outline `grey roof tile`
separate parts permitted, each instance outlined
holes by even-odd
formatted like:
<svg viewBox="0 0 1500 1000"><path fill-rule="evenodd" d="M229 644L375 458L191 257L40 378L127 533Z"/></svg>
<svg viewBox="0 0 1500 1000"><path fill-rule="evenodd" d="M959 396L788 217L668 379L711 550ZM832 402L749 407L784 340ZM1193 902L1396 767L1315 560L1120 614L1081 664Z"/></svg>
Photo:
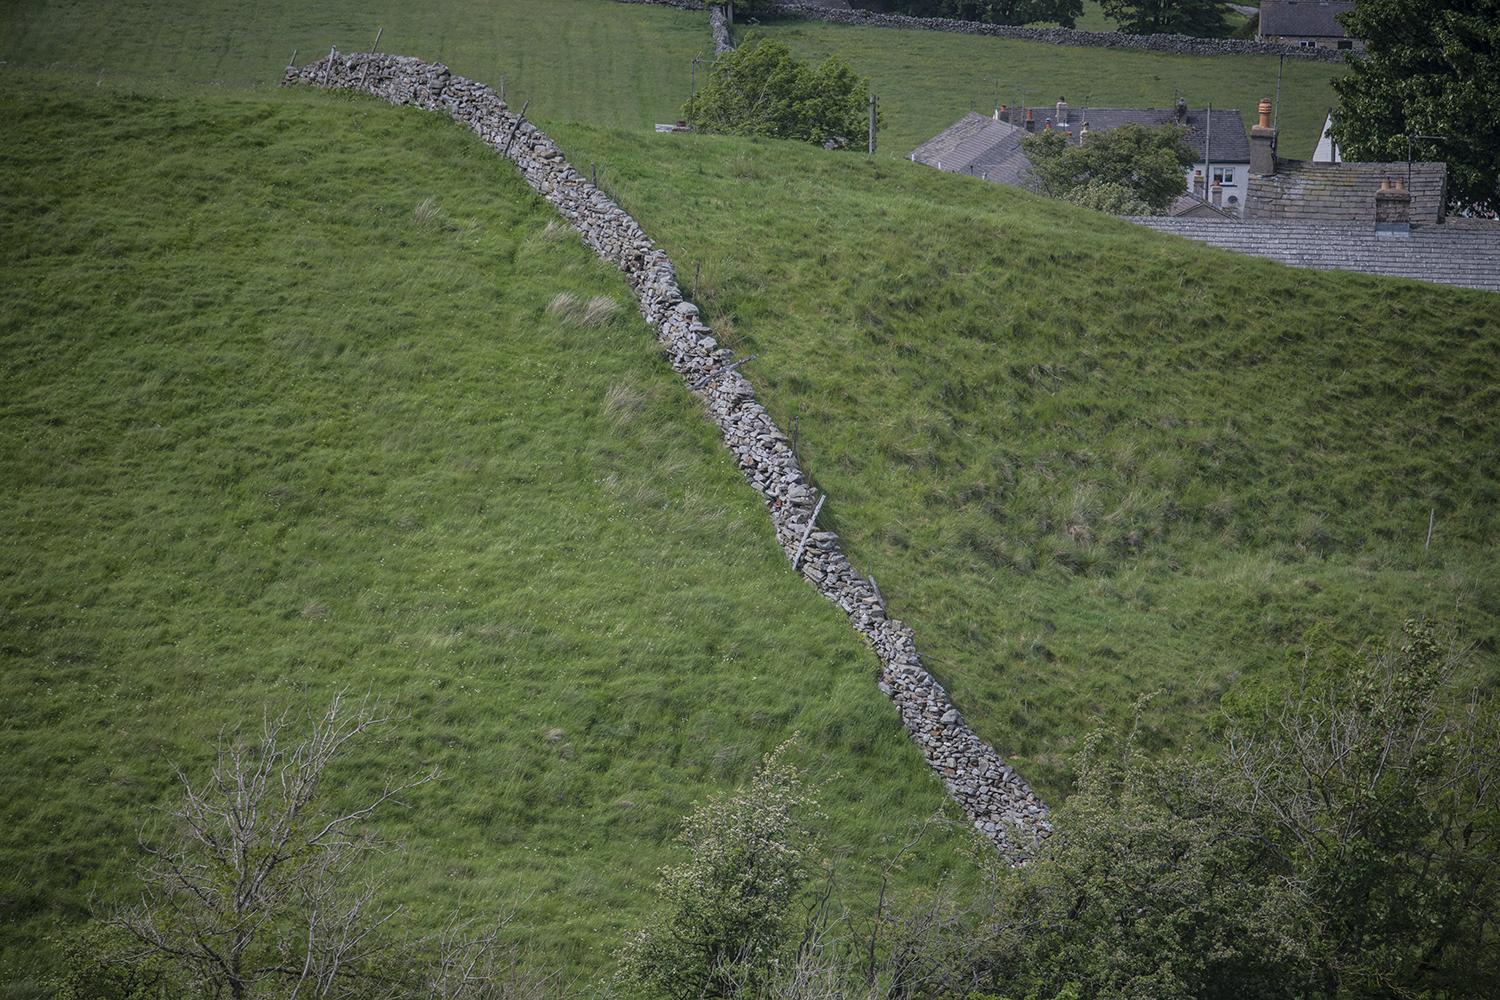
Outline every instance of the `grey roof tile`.
<svg viewBox="0 0 1500 1000"><path fill-rule="evenodd" d="M1023 186L1028 163L1019 143L1031 133L1022 126L998 121L972 111L909 155L908 159L948 171L988 177L992 181ZM1211 115L1205 109L1187 110L1184 141L1202 159L1211 131L1214 164L1249 164L1249 146L1243 118L1238 110L1214 110ZM1152 127L1178 122L1175 112L1169 109L1067 108L1060 119L1054 105L1031 108L1036 131L1044 130L1049 119L1075 143L1085 122L1093 133L1133 122Z"/></svg>
<svg viewBox="0 0 1500 1000"><path fill-rule="evenodd" d="M1145 226L1248 255L1272 259L1291 266L1323 270L1346 270L1500 292L1500 222L1481 220L1449 220L1441 224L1413 225L1408 236L1378 236L1372 225L1345 227L1314 223L1252 222L1234 225L1189 218L1142 217L1131 220Z"/></svg>

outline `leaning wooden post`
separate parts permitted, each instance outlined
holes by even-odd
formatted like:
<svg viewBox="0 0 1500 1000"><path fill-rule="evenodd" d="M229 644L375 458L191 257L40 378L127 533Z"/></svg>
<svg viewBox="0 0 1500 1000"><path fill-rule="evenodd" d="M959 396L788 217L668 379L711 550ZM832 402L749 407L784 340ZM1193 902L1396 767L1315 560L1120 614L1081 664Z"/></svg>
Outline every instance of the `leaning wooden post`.
<svg viewBox="0 0 1500 1000"><path fill-rule="evenodd" d="M530 97L523 103L523 107L519 113L506 142L502 155L507 158L510 147L522 121L529 105Z"/></svg>
<svg viewBox="0 0 1500 1000"><path fill-rule="evenodd" d="M336 53L336 45L331 47L325 72L325 78L323 84L326 90L330 85L331 73L334 57Z"/></svg>
<svg viewBox="0 0 1500 1000"><path fill-rule="evenodd" d="M869 131L868 154L873 155L876 148L876 114L877 116L876 104L877 100L875 95L871 93L869 99Z"/></svg>
<svg viewBox="0 0 1500 1000"><path fill-rule="evenodd" d="M792 559L793 569L797 568L805 546L815 526L816 520L826 498L826 494L820 497Z"/></svg>
<svg viewBox="0 0 1500 1000"><path fill-rule="evenodd" d="M362 69L359 86L363 87L367 76L370 63L373 59L368 57ZM370 51L370 57L373 57L378 46L380 38L383 33L383 25L378 29L376 38Z"/></svg>

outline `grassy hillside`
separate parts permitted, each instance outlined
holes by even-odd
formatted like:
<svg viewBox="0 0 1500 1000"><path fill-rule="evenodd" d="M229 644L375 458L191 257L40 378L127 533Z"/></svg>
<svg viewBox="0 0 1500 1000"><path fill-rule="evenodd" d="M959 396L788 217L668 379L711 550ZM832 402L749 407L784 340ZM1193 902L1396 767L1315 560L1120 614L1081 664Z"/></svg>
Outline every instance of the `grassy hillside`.
<svg viewBox="0 0 1500 1000"><path fill-rule="evenodd" d="M824 518L845 536L855 565L872 573L980 734L1024 760L1027 776L1053 797L1064 794L1069 749L1094 716L1118 717L1138 695L1162 688L1153 725L1161 743L1196 741L1220 694L1239 677L1275 663L1315 621L1352 640L1389 629L1406 615L1457 616L1481 650L1476 681L1495 688L1500 599L1490 561L1499 534L1500 406L1490 361L1500 350L1494 295L1345 273L1295 270L1143 231L1129 223L917 165L760 142L699 137L662 156L657 138L568 126L553 129L565 148L615 163L610 182L624 204L699 280L704 310L758 359L749 372L782 425L800 424L804 464L832 496ZM1431 550L1424 550L1430 511L1437 520Z"/></svg>
<svg viewBox="0 0 1500 1000"><path fill-rule="evenodd" d="M836 613L790 570L760 505L663 359L618 273L599 264L507 167L467 132L436 116L318 91L177 99L63 82L48 89L7 88L0 107L0 443L0 809L0 981L21 978L49 953L42 936L80 916L91 891L108 898L133 854L135 823L172 793L168 759L194 770L207 759L203 737L241 721L256 725L264 705L318 704L343 686L393 702L413 717L347 781L355 795L384 771L439 765L447 777L392 821L413 847L398 886L429 917L462 899L492 907L517 888L539 890L525 913L544 958L593 971L643 912L679 818L699 795L745 776L761 754L799 729L816 773L843 772L826 797L839 843L859 859L880 851L879 838L940 807L943 797L870 677L877 665ZM561 292L601 302L602 324L580 327L548 308ZM935 847L916 866L933 876L952 856Z"/></svg>
<svg viewBox="0 0 1500 1000"><path fill-rule="evenodd" d="M1068 790L1067 756L1081 730L1159 688L1149 726L1161 745L1196 740L1222 691L1278 661L1313 621L1355 638L1419 613L1458 617L1479 650L1473 681L1494 690L1500 606L1493 569L1500 460L1494 296L1372 277L1290 270L1146 232L1116 220L903 162L761 142L650 134L685 98L689 57L709 45L702 15L596 0L537 0L417 7L269 3L244 10L163 1L145 18L112 4L22 1L0 12L0 158L0 679L1 979L29 975L52 954L45 939L128 862L136 818L170 791L164 759L203 761L202 737L275 701L372 688L412 711L393 756L363 761L355 789L385 763L440 764L449 776L397 824L414 846L399 891L422 908L539 887L528 913L545 956L593 971L640 912L678 818L695 796L743 776L761 751L800 728L818 772L842 771L830 808L838 842L860 859L940 798L870 681L871 659L830 608L790 574L756 500L658 357L618 275L596 264L501 162L446 120L337 94L270 89L292 49L379 47L435 59L520 97L673 256L724 340L759 358L746 369L831 499L823 515L871 572L973 724L1052 798ZM1142 63L1125 54L852 29L773 25L805 57L837 49L877 82L896 136L920 140L994 93L984 76L1045 77L1040 86L1095 105L1169 102L1181 74L1206 72L1258 99L1276 61ZM603 325L583 330L547 308L559 292L618 305ZM928 877L954 859L936 845L911 870ZM1019 73L954 71L998 55Z"/></svg>

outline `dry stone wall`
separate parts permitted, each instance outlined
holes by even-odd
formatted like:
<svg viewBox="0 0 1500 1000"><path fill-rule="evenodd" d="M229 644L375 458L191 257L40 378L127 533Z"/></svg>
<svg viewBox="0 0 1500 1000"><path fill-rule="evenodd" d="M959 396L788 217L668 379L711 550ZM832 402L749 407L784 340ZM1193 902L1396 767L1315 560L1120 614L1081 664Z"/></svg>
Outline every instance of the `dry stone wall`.
<svg viewBox="0 0 1500 1000"><path fill-rule="evenodd" d="M728 52L734 52L734 47L731 42L728 17L723 7L717 6L711 9L709 16L711 30L715 41L716 57L721 56Z"/></svg>
<svg viewBox="0 0 1500 1000"><path fill-rule="evenodd" d="M560 149L534 125L510 109L489 86L452 75L446 67L402 56L329 53L330 57L303 67L288 66L282 83L361 89L393 103L447 113L515 164L531 187L554 204L591 249L623 269L638 299L640 312L655 329L674 368L703 401L748 482L763 497L779 541L799 573L826 598L839 607L880 660L878 687L894 701L903 721L929 763L972 822L1013 862L1022 862L1051 831L1048 808L1018 773L972 733L940 684L923 668L910 627L889 616L879 592L848 563L835 533L818 530L814 522L825 498L804 477L787 439L755 397L752 386L731 351L719 345L694 304L684 301L672 262L631 217L568 163Z"/></svg>
<svg viewBox="0 0 1500 1000"><path fill-rule="evenodd" d="M1092 32L1061 28L1000 25L954 19L881 14L863 9L843 9L805 0L784 0L776 5L779 13L845 24L969 34L1083 47L1125 47L1184 55L1270 55L1330 62L1363 57L1364 53L1330 48L1303 48L1293 44L1232 39L1212 39L1181 35L1133 35L1117 32ZM616 0L629 3L652 3L691 9L683 0Z"/></svg>

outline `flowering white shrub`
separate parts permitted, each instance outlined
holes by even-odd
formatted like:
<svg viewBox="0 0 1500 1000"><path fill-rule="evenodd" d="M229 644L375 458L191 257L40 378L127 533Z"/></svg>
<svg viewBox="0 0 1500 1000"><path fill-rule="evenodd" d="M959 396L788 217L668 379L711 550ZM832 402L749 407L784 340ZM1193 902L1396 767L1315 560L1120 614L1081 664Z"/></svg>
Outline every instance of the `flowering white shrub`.
<svg viewBox="0 0 1500 1000"><path fill-rule="evenodd" d="M781 759L795 742L796 736L767 754L752 781L728 794L717 794L687 817L679 839L692 855L684 864L664 868L657 892L665 906L621 951L620 982L650 996L678 998L725 997L754 992L788 958L797 900L819 867L817 838L804 824L819 817L816 801L803 779L803 771Z"/></svg>

